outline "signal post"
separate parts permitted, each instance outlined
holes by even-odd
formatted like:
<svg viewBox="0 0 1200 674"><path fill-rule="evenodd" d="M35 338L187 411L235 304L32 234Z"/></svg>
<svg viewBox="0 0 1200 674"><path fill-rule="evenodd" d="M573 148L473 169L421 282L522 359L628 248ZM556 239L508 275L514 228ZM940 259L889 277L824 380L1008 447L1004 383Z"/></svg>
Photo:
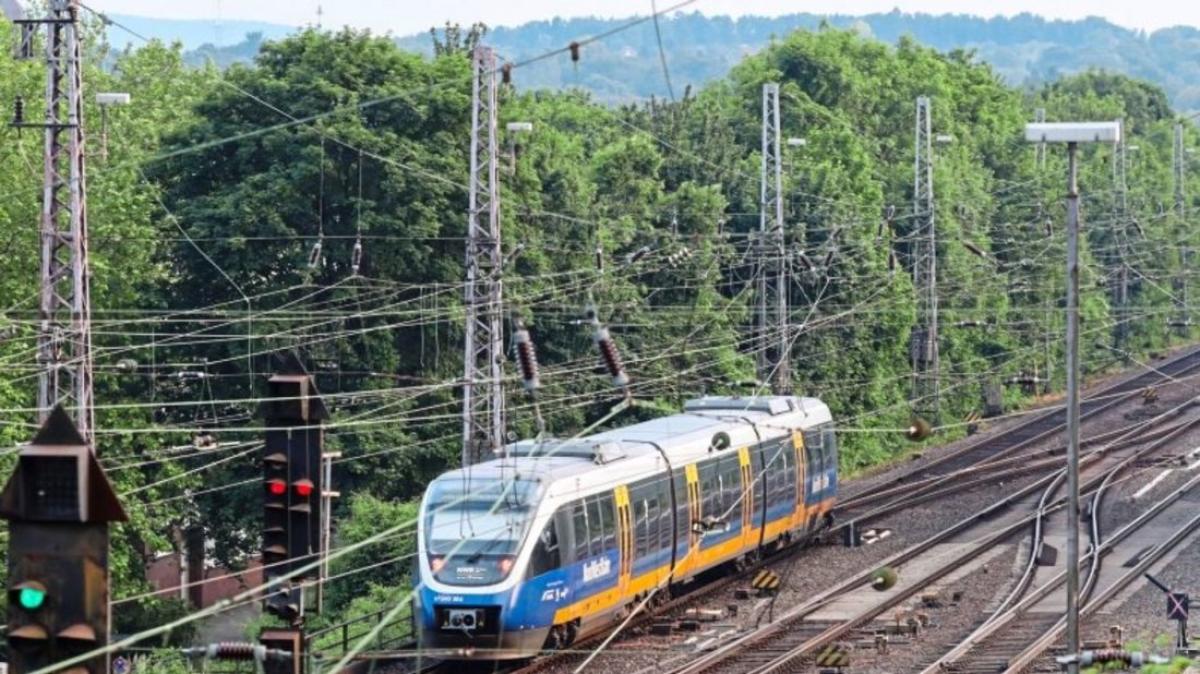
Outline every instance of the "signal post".
<svg viewBox="0 0 1200 674"><path fill-rule="evenodd" d="M262 547L263 581L268 582L284 577L288 578L267 591L264 602L266 611L286 621L289 627L281 629L264 629L259 641L266 647L292 653L290 661L266 663L264 674L301 674L303 661L305 586L320 581L323 564L317 564L323 552L325 485L323 446L323 423L329 415L312 379L295 355L289 355L280 371L269 380L269 396L262 409L267 428L262 462L264 477L264 522Z"/></svg>
<svg viewBox="0 0 1200 674"><path fill-rule="evenodd" d="M7 636L10 674L24 674L100 649L109 642L109 523L128 520L106 475L83 436L62 406L55 406L29 446L21 451L15 471L0 496L0 516L9 521ZM108 655L97 655L72 668L71 672L105 674L109 671Z"/></svg>

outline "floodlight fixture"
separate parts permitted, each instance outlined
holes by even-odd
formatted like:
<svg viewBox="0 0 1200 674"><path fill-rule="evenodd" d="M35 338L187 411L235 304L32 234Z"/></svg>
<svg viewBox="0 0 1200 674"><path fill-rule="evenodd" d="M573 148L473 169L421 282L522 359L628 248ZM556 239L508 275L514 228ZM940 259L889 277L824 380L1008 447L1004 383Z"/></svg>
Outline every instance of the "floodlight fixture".
<svg viewBox="0 0 1200 674"><path fill-rule="evenodd" d="M121 93L110 92L106 93L97 93L95 99L97 104L104 107L113 106L122 106L129 105L131 101L131 95L128 93Z"/></svg>
<svg viewBox="0 0 1200 674"><path fill-rule="evenodd" d="M951 144L954 142L955 138L952 134L937 134L935 137L935 143L944 145L947 144Z"/></svg>
<svg viewBox="0 0 1200 674"><path fill-rule="evenodd" d="M1122 122L1105 122L1035 123L1025 125L1025 140L1034 143L1066 143L1068 159L1067 186L1067 303L1066 307L1067 441L1067 512L1066 579L1067 651L1076 654L1080 646L1079 619L1079 519L1073 514L1079 512L1080 490L1079 484L1080 418L1079 315L1079 280L1080 198L1078 186L1078 145L1085 143L1119 144L1122 139ZM1068 665L1068 674L1078 674L1079 669L1077 663Z"/></svg>
<svg viewBox="0 0 1200 674"><path fill-rule="evenodd" d="M786 142L789 147L806 147L808 143L807 138L793 137L789 137Z"/></svg>
<svg viewBox="0 0 1200 674"><path fill-rule="evenodd" d="M1027 124L1025 128L1025 139L1030 142L1039 143L1115 143L1120 142L1122 133L1120 122L1108 122L1039 123Z"/></svg>
<svg viewBox="0 0 1200 674"><path fill-rule="evenodd" d="M11 21L22 21L26 19L24 10L21 4L15 0L0 0L0 12Z"/></svg>
<svg viewBox="0 0 1200 674"><path fill-rule="evenodd" d="M506 126L507 131L514 133L528 133L533 131L533 122L509 122Z"/></svg>

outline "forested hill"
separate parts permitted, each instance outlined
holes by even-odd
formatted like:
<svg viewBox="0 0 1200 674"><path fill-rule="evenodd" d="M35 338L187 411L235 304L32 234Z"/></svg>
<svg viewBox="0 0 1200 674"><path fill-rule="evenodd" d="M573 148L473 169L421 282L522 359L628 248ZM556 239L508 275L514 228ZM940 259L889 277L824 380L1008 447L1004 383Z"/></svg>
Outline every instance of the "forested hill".
<svg viewBox="0 0 1200 674"><path fill-rule="evenodd" d="M1007 18L986 19L962 15L911 14L894 12L861 16L796 14L779 17L707 17L698 13L676 15L661 21L661 32L676 96L686 84L698 85L723 77L739 60L797 29L816 29L824 22L836 27L849 28L892 44L905 34L939 50L973 49L1011 84L1038 83L1087 69L1101 69L1149 80L1163 87L1179 110L1200 111L1200 28L1180 27L1161 30L1152 34L1126 29L1097 18L1078 21L1052 21L1028 14ZM654 25L650 22L586 47L584 55L589 67L577 69L560 59L545 60L522 70L522 85L532 87L583 86L607 103L669 95L660 66ZM486 39L509 59L518 61L585 36L602 34L629 19L556 19L493 29ZM401 46L429 53L432 47L428 34L401 38Z"/></svg>
<svg viewBox="0 0 1200 674"><path fill-rule="evenodd" d="M1013 85L1037 84L1088 69L1100 69L1152 81L1166 90L1177 110L1200 111L1200 29L1184 26L1148 33L1120 27L1098 18L1075 21L1051 21L1030 14L991 19L962 15L909 14L895 11L861 16L794 14L778 17L711 17L696 13L675 15L661 20L663 43L677 96L689 84L695 86L722 78L744 57L797 29L818 29L823 22L893 43L906 34L938 50L970 49ZM543 61L522 70L523 85L532 88L578 86L590 90L604 103L620 103L670 95L661 70L654 26L648 22L586 47L587 69L578 69L560 60ZM146 35L183 43L188 61L195 66L211 60L221 66L253 60L263 42L296 31L288 26L239 22L174 21L118 16L119 20ZM552 19L492 29L487 40L511 60L521 60L564 45L583 36L603 34L630 19ZM430 55L433 43L427 33L397 38L403 48ZM120 48L132 38L114 27L109 39Z"/></svg>

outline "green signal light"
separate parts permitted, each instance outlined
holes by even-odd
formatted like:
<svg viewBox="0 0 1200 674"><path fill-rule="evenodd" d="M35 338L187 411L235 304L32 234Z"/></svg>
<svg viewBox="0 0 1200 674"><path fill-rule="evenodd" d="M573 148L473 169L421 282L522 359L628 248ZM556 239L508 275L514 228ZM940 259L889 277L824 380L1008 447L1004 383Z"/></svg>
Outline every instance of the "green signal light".
<svg viewBox="0 0 1200 674"><path fill-rule="evenodd" d="M46 595L46 591L36 588L30 587L20 588L18 599L19 604L23 609L31 611L41 608L45 601Z"/></svg>

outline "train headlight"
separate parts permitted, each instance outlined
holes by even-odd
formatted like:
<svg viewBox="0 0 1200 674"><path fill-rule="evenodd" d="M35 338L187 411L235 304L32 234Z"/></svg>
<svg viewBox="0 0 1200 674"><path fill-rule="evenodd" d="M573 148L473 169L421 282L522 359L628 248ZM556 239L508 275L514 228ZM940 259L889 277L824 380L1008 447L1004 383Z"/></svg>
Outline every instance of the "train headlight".
<svg viewBox="0 0 1200 674"><path fill-rule="evenodd" d="M511 557L501 557L497 563L497 567L501 574L507 575L512 569L514 564L514 559Z"/></svg>
<svg viewBox="0 0 1200 674"><path fill-rule="evenodd" d="M445 558L443 557L433 556L435 557L430 557L430 566L433 573L438 573L445 565Z"/></svg>

